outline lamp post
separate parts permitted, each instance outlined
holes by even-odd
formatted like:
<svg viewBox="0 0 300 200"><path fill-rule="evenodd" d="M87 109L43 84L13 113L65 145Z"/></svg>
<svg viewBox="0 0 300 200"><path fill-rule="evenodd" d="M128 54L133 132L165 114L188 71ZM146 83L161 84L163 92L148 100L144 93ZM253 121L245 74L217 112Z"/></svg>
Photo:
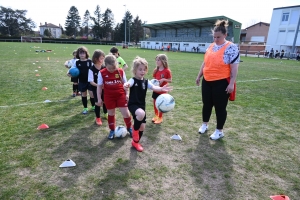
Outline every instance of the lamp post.
<svg viewBox="0 0 300 200"><path fill-rule="evenodd" d="M122 5L125 6L125 19L124 17L125 25L125 48L126 46L126 5Z"/></svg>

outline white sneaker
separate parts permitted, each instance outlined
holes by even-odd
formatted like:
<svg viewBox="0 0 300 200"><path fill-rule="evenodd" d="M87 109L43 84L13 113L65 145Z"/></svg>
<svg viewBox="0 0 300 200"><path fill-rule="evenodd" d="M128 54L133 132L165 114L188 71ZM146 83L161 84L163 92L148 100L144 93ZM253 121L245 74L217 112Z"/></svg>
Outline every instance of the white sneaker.
<svg viewBox="0 0 300 200"><path fill-rule="evenodd" d="M198 132L201 134L205 133L208 129L208 125L204 123L203 123L199 129Z"/></svg>
<svg viewBox="0 0 300 200"><path fill-rule="evenodd" d="M223 132L218 130L217 128L214 133L210 136L210 139L215 140L217 140L223 137L224 137L224 133Z"/></svg>

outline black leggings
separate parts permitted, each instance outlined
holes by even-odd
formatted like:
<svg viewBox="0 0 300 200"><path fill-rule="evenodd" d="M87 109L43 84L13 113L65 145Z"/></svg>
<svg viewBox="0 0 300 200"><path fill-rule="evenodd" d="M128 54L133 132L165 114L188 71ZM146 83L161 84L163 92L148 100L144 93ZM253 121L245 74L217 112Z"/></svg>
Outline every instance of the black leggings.
<svg viewBox="0 0 300 200"><path fill-rule="evenodd" d="M228 83L226 79L224 79L213 81L207 81L203 78L201 87L202 91L202 99L203 105L202 112L203 122L209 122L212 111L212 108L214 105L215 109L216 116L217 122L217 129L223 129L227 116L227 112L226 109L228 102L229 94L225 91L226 87L227 89Z"/></svg>

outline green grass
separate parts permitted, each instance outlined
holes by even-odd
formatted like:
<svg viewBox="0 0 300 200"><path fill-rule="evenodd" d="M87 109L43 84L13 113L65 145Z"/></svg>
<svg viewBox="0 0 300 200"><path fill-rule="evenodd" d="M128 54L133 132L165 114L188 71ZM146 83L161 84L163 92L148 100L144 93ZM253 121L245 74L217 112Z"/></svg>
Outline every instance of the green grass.
<svg viewBox="0 0 300 200"><path fill-rule="evenodd" d="M219 199L269 199L269 195L284 194L293 199L300 197L300 148L299 144L300 92L299 84L300 70L300 63L293 60L279 60L259 58L241 57L237 82L237 100L228 104L228 116L224 131L226 136L218 141L209 141L209 135L213 133L215 125L215 115L213 111L208 133L201 135L197 133L202 120L201 113L202 105L200 88L194 84L200 65L203 60L203 54L176 52L166 52L173 75L173 90L170 94L176 99L176 105L174 110L164 115L164 122L160 125L155 125L150 122L153 115L151 92L147 93L147 123L145 132L141 142L145 152L139 153L132 149L130 138L107 140L109 130L106 119L101 127L95 125L93 112L85 116L81 114L82 106L80 97L73 98L70 78L66 76L67 69L62 64L72 57L70 53L80 45L69 44L9 43L0 42L1 63L0 68L1 93L0 102L1 124L0 129L0 199ZM129 48L125 50L120 49L120 54L129 65L136 56L144 57L149 63L150 68L147 78L151 79L151 73L155 66L154 58L160 51ZM85 45L92 56L94 50L98 48L108 53L111 46ZM59 168L60 164L69 157L78 165L73 168ZM180 142L170 140L171 136L177 133L184 139ZM46 130L36 130L41 123L47 123L50 128ZM34 46L40 49L52 49L49 53L36 52ZM121 114L117 111L117 124L123 124ZM132 75L126 71L128 79ZM50 99L50 103L43 102ZM48 88L45 92L42 87Z"/></svg>

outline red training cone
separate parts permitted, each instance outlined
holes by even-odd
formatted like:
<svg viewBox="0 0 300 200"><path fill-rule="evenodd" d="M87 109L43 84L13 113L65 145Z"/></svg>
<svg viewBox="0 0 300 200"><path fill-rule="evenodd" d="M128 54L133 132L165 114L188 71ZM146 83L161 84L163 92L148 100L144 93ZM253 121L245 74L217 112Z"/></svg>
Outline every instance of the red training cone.
<svg viewBox="0 0 300 200"><path fill-rule="evenodd" d="M283 195L277 195L273 196L271 196L269 197L273 200L289 200L291 199L287 196Z"/></svg>
<svg viewBox="0 0 300 200"><path fill-rule="evenodd" d="M39 125L37 129L40 130L44 129L48 129L50 127L46 124L41 124L40 127Z"/></svg>
<svg viewBox="0 0 300 200"><path fill-rule="evenodd" d="M48 88L47 87L43 87L42 90L47 90Z"/></svg>

